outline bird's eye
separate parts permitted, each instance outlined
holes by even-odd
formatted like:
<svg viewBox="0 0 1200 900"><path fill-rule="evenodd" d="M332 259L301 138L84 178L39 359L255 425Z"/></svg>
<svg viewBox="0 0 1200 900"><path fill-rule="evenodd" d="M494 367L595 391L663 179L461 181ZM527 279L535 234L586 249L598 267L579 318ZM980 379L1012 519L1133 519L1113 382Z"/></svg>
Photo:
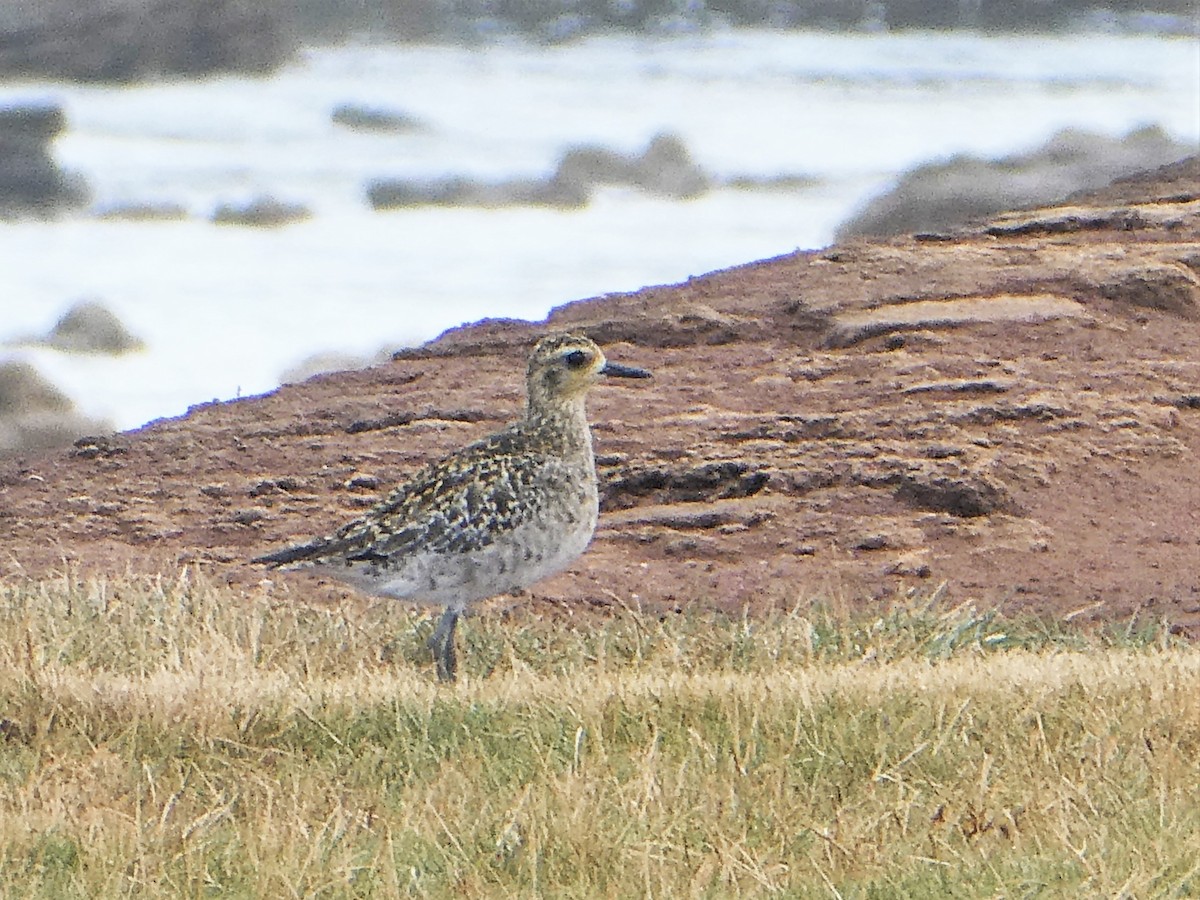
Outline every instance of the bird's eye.
<svg viewBox="0 0 1200 900"><path fill-rule="evenodd" d="M589 355L581 350L574 350L567 353L563 357L568 367L572 369L579 369L584 367L589 361Z"/></svg>

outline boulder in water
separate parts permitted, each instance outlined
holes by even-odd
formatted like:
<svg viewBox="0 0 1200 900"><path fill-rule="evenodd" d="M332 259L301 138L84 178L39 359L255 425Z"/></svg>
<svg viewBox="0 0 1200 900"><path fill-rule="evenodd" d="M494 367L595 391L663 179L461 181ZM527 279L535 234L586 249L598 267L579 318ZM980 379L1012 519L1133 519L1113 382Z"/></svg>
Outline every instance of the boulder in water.
<svg viewBox="0 0 1200 900"><path fill-rule="evenodd" d="M597 185L629 185L660 195L680 199L691 199L704 193L712 185L709 177L692 159L683 140L674 134L662 133L655 136L641 154L626 155L605 147L586 145L569 148L559 161L554 178L559 181L578 185L588 190Z"/></svg>
<svg viewBox="0 0 1200 900"><path fill-rule="evenodd" d="M0 418L37 412L67 412L73 410L73 403L64 393L45 379L31 364L21 361L10 360L0 362Z"/></svg>
<svg viewBox="0 0 1200 900"><path fill-rule="evenodd" d="M905 173L891 190L869 202L865 207L837 229L838 241L857 236L885 237L908 233L950 230L1003 211L1048 205L1076 192L1098 188L1121 176L1160 166L1186 156L1195 149L1172 139L1161 127L1145 127L1118 139L1071 129L1058 132L1046 144L1030 153L989 160L964 155L942 162L924 164Z"/></svg>
<svg viewBox="0 0 1200 900"><path fill-rule="evenodd" d="M9 360L0 363L0 453L23 450L34 450L66 446L83 434L109 430L107 424L79 415L70 399L46 379L31 365L22 361Z"/></svg>
<svg viewBox="0 0 1200 900"><path fill-rule="evenodd" d="M8 2L0 5L0 73L11 75L119 82L164 75L198 75L225 71L266 72L288 60L296 45L296 37L286 20L287 3L277 0L87 0L41 0L35 3Z"/></svg>
<svg viewBox="0 0 1200 900"><path fill-rule="evenodd" d="M143 349L145 344L130 333L113 313L97 301L83 301L75 305L59 319L46 339L47 344L65 352L92 354L118 354Z"/></svg>
<svg viewBox="0 0 1200 900"><path fill-rule="evenodd" d="M710 179L693 159L681 138L673 134L663 133L655 136L641 155L633 160L632 183L640 188L657 194L680 199L690 199L701 195L709 189Z"/></svg>
<svg viewBox="0 0 1200 900"><path fill-rule="evenodd" d="M377 179L367 185L367 199L375 210L423 206L468 206L490 208L513 206L544 206L556 208L579 208L589 200L587 189L575 183L554 177L547 179L518 179L495 183L482 182L460 177L422 181L411 181L399 179Z"/></svg>
<svg viewBox="0 0 1200 900"><path fill-rule="evenodd" d="M87 193L81 182L60 169L50 152L50 144L65 129L66 121L60 105L47 103L29 103L0 108L0 219L32 216L47 217L84 204Z"/></svg>
<svg viewBox="0 0 1200 900"><path fill-rule="evenodd" d="M291 224L311 218L311 211L302 204L285 202L269 196L261 196L242 204L230 203L218 205L212 216L212 220L215 224L273 228Z"/></svg>
<svg viewBox="0 0 1200 900"><path fill-rule="evenodd" d="M479 182L469 178L453 177L424 181L378 179L368 184L367 197L373 208L382 209L428 205L499 207L517 205L545 206L568 209L581 207L587 203L594 188L601 185L626 185L674 199L692 199L709 189L712 181L691 158L682 140L671 134L661 134L653 138L643 153L628 155L603 147L587 145L570 148L561 157L552 175L541 179L518 179L493 183Z"/></svg>
<svg viewBox="0 0 1200 900"><path fill-rule="evenodd" d="M422 126L419 120L400 112L347 103L335 107L331 114L331 121L335 124L354 131L392 133L420 130Z"/></svg>
<svg viewBox="0 0 1200 900"><path fill-rule="evenodd" d="M157 221L182 221L188 217L188 210L181 204L164 201L162 202L125 202L109 204L94 210L94 214L97 218L116 221L144 222Z"/></svg>

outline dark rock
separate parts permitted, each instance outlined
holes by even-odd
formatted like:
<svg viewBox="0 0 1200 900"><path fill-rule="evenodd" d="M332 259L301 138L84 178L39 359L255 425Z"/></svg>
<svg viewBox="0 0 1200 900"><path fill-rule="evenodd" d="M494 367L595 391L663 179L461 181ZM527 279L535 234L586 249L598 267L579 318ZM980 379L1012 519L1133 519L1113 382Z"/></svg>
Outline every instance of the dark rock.
<svg viewBox="0 0 1200 900"><path fill-rule="evenodd" d="M87 435L77 439L73 442L70 456L89 459L105 459L128 454L128 447L114 440L112 436L106 435Z"/></svg>
<svg viewBox="0 0 1200 900"><path fill-rule="evenodd" d="M70 412L73 408L73 402L56 387L49 382L30 364L18 361L0 362L0 416L21 415L38 412Z"/></svg>
<svg viewBox="0 0 1200 900"><path fill-rule="evenodd" d="M1163 265L1126 271L1099 284L1098 288L1101 295L1109 299L1139 307L1170 312L1186 318L1196 318L1200 313L1200 280L1185 269Z"/></svg>
<svg viewBox="0 0 1200 900"><path fill-rule="evenodd" d="M411 181L399 179L376 179L367 185L367 198L374 209L384 209L428 205L455 205L469 202L479 186L475 181L463 178L449 178L426 181Z"/></svg>
<svg viewBox="0 0 1200 900"><path fill-rule="evenodd" d="M451 409L453 410L402 411L389 414L379 418L367 419L357 419L348 424L344 429L347 434L356 434L407 425L415 421L433 419L444 421L471 422L487 421L493 417L484 411L464 409Z"/></svg>
<svg viewBox="0 0 1200 900"><path fill-rule="evenodd" d="M81 434L108 427L106 423L96 421L74 413L59 413L37 412L25 415L8 417L0 415L0 454L18 451L36 451L67 447Z"/></svg>
<svg viewBox="0 0 1200 900"><path fill-rule="evenodd" d="M1176 161L1195 149L1175 141L1159 127L1146 127L1117 139L1070 129L1057 133L1042 147L1030 153L990 161L968 156L918 166L902 176L894 188L873 200L838 229L838 241L857 236L889 236L907 233L944 231L1002 211L1050 204L1076 192L1105 186L1116 177Z"/></svg>
<svg viewBox="0 0 1200 900"><path fill-rule="evenodd" d="M262 479L249 489L248 496L255 497L278 493L290 493L304 490L305 486L303 482L295 478L285 476L277 479Z"/></svg>
<svg viewBox="0 0 1200 900"><path fill-rule="evenodd" d="M710 187L711 180L692 160L683 142L676 135L657 135L640 155L625 155L604 147L582 146L569 149L562 156L553 174L545 179L522 179L490 183L459 177L422 181L379 179L368 184L366 196L374 209L385 209L432 205L492 207L519 205L577 208L586 204L595 186L616 184L633 186L649 192L677 199L689 199L700 195Z"/></svg>
<svg viewBox="0 0 1200 900"><path fill-rule="evenodd" d="M99 302L85 301L75 305L58 321L46 339L46 343L65 352L115 355L144 348L144 343L129 333L117 317Z"/></svg>
<svg viewBox="0 0 1200 900"><path fill-rule="evenodd" d="M682 470L659 466L632 468L601 479L601 504L603 509L615 509L633 505L634 499L652 497L661 503L694 503L753 496L765 488L770 478L768 473L739 460L730 460L710 463Z"/></svg>
<svg viewBox="0 0 1200 900"><path fill-rule="evenodd" d="M589 189L595 184L611 184L626 183L630 181L632 172L632 165L629 157L613 149L599 146L583 145L570 148L561 156L556 169L556 174L567 181L581 185Z"/></svg>
<svg viewBox="0 0 1200 900"><path fill-rule="evenodd" d="M711 184L709 178L692 159L682 139L672 134L660 134L655 136L641 156L635 160L632 183L651 192L682 199L694 198L706 192Z"/></svg>
<svg viewBox="0 0 1200 900"><path fill-rule="evenodd" d="M659 134L652 139L645 151L637 155L625 155L607 148L595 146L579 146L567 150L559 161L554 178L559 181L576 185L588 192L595 186L605 184L632 185L652 193L686 200L700 195L710 188L710 179L692 159L683 141L674 134Z"/></svg>
<svg viewBox="0 0 1200 900"><path fill-rule="evenodd" d="M197 75L223 71L266 72L287 60L295 48L295 38L285 23L286 0L91 0L83 5L70 0L46 0L36 3L5 3L0 11L0 73L96 81L122 81L167 74Z"/></svg>
<svg viewBox="0 0 1200 900"><path fill-rule="evenodd" d="M421 206L470 206L490 208L518 205L578 208L587 202L588 194L577 185L554 178L543 180L516 180L498 183L487 183L459 177L426 181L414 181L379 179L370 183L367 188L367 197L372 207L377 210Z"/></svg>
<svg viewBox="0 0 1200 900"><path fill-rule="evenodd" d="M183 205L169 202L157 202L139 203L122 203L107 205L95 211L97 218L108 220L141 222L148 221L179 221L188 218L188 211Z"/></svg>
<svg viewBox="0 0 1200 900"><path fill-rule="evenodd" d="M305 205L285 202L269 196L262 196L243 204L222 204L217 207L212 216L212 220L215 224L257 227L277 227L305 220L311 217L311 212Z"/></svg>
<svg viewBox="0 0 1200 900"><path fill-rule="evenodd" d="M71 400L57 388L44 379L30 364L17 361L0 362L0 452L47 449L68 446L81 435L107 430L107 424L78 415Z"/></svg>
<svg viewBox="0 0 1200 900"><path fill-rule="evenodd" d="M352 104L341 104L332 110L331 119L333 123L355 131L392 133L419 130L422 126L419 120L402 113Z"/></svg>
<svg viewBox="0 0 1200 900"><path fill-rule="evenodd" d="M86 191L79 180L69 176L60 169L50 153L50 142L65 129L65 117L59 105L40 103L32 103L0 109L0 219L30 216L49 217L65 209L81 206L86 200Z"/></svg>
<svg viewBox="0 0 1200 900"><path fill-rule="evenodd" d="M57 104L45 103L32 103L0 109L0 142L33 143L42 144L58 136L66 127L66 119L61 107Z"/></svg>
<svg viewBox="0 0 1200 900"><path fill-rule="evenodd" d="M764 176L747 174L733 176L723 181L723 186L737 190L795 191L814 187L820 183L820 179L810 175L790 173Z"/></svg>
<svg viewBox="0 0 1200 900"><path fill-rule="evenodd" d="M1150 221L1135 211L1118 209L1080 215L1076 213L1065 213L1057 209L1049 215L1022 216L1017 214L1002 217L987 226L983 231L987 234L998 237L1017 237L1031 235L1047 235L1116 229L1131 231L1146 229L1152 225Z"/></svg>
<svg viewBox="0 0 1200 900"><path fill-rule="evenodd" d="M902 477L895 493L897 499L914 508L947 513L958 518L973 518L1011 509L1011 503L1004 488L996 483L977 476L958 477L920 473Z"/></svg>
<svg viewBox="0 0 1200 900"><path fill-rule="evenodd" d="M345 481L343 486L348 490L367 491L378 491L381 487L381 482L377 475L358 473Z"/></svg>
<svg viewBox="0 0 1200 900"><path fill-rule="evenodd" d="M617 31L655 34L688 32L715 26L730 26L869 31L960 28L1006 32L1024 32L1077 28L1113 32L1195 35L1194 4L1189 0L1110 0L1098 10L1096 0L872 0L710 0L704 3L680 3L675 0L570 0L396 0L289 0L288 9L298 29L322 42L335 42L366 32L401 40L451 39L470 40L507 32L525 35L540 42L559 43L591 34Z"/></svg>

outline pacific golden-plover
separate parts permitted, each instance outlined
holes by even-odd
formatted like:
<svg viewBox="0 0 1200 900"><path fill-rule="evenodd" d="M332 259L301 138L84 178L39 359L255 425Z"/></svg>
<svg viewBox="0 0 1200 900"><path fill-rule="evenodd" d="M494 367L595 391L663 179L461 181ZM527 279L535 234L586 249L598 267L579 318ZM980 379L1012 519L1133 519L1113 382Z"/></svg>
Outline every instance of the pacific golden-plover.
<svg viewBox="0 0 1200 900"><path fill-rule="evenodd" d="M593 536L598 516L598 490L590 428L586 417L585 394L602 376L649 378L647 370L609 363L598 346L586 337L569 334L542 338L528 360L525 417L421 470L364 514L328 535L254 559L273 566L315 565L369 593L401 599L420 599L446 606L430 640L440 681L454 681L456 674L455 629L461 615L475 601L522 589L566 567L584 551Z"/></svg>

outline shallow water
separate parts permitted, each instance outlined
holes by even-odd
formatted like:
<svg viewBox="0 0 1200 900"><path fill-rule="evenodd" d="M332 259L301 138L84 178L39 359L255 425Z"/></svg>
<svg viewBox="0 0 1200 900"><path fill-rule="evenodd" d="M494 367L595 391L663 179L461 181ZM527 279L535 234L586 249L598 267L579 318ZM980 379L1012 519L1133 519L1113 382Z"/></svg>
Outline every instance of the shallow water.
<svg viewBox="0 0 1200 900"><path fill-rule="evenodd" d="M64 102L71 128L56 144L59 161L89 181L97 208L124 202L176 202L189 209L185 221L140 223L96 220L83 213L54 222L0 223L0 340L45 331L76 299L99 297L149 346L145 352L114 359L67 356L44 348L0 351L29 358L88 412L126 427L184 411L190 404L269 390L300 359L323 350L360 354L429 338L446 328L486 316L543 317L551 307L582 297L664 283L750 260L829 243L835 227L861 203L914 163L962 152L994 156L1031 149L1068 125L1116 136L1143 124L1158 124L1178 139L1200 141L1200 52L1194 39L1107 35L997 37L968 34L829 34L733 32L680 38L606 37L550 48L514 42L478 47L347 47L310 50L292 66L268 78L227 77L116 88L32 83L0 84L0 102L46 97ZM671 201L624 189L604 189L585 209L423 209L374 213L363 198L366 181L379 176L508 178L547 175L566 146L588 142L637 152L658 131L675 131L714 179L798 173L815 179L809 186L777 191L720 189L693 201ZM308 205L313 218L274 231L215 225L206 220L216 205L264 194ZM345 101L403 111L425 123L418 132L386 135L349 132L330 123L330 110Z"/></svg>

